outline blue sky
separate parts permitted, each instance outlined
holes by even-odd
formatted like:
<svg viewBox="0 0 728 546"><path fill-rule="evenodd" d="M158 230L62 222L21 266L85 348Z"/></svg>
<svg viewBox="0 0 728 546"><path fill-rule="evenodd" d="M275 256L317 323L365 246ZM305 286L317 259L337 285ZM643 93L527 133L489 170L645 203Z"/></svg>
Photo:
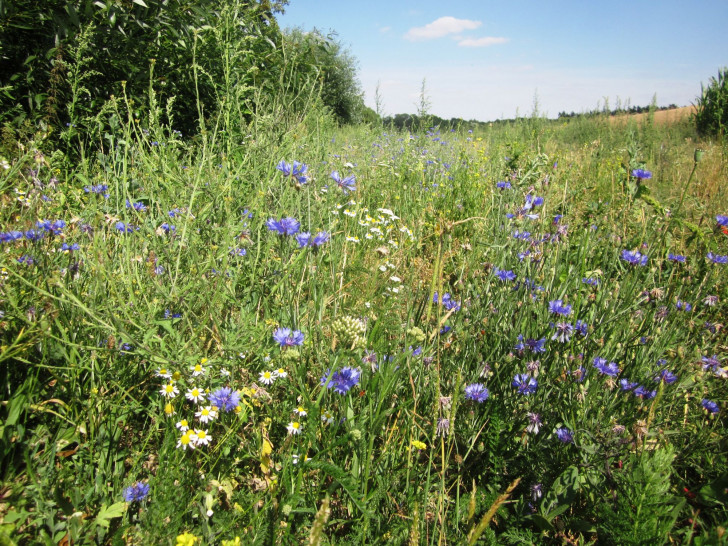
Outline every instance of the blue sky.
<svg viewBox="0 0 728 546"><path fill-rule="evenodd" d="M359 62L359 76L367 105L374 107L375 88L379 85L385 115L416 112L423 77L431 103L431 112L443 118L458 117L485 121L531 114L536 96L540 112L554 118L562 111L583 112L603 107L606 98L613 109L618 99L633 106L648 105L656 93L658 105L689 105L721 67L728 65L728 0L658 1L499 1L367 0L291 0L284 15L278 16L279 26L336 31L341 42Z"/></svg>

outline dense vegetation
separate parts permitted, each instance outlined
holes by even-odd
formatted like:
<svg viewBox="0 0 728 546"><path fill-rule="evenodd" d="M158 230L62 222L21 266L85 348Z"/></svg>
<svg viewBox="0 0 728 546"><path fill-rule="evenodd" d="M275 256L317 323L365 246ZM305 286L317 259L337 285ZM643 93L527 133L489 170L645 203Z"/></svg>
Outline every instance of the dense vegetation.
<svg viewBox="0 0 728 546"><path fill-rule="evenodd" d="M351 57L334 38L295 30L282 33L265 19L281 5L226 2L204 30L221 41L204 41L211 65L204 68L195 50L193 77L211 86L186 98L171 92L181 80L158 82L157 62L138 89L112 81L91 84L92 72L74 69L100 62L92 45L103 21L92 20L65 42L67 95L56 103L57 120L49 116L41 79L2 79L8 99L0 152L0 469L0 543L323 544L581 544L722 544L727 523L728 452L725 431L728 368L724 335L728 241L727 159L722 141L700 140L692 122L609 124L607 114L550 121L534 115L505 123L418 127L435 118L422 109L411 131L382 126L363 109ZM147 0L127 5L116 21L163 6ZM3 12L2 33L22 27ZM36 105L17 100L40 89ZM188 114L189 135L178 127ZM100 16L95 2L85 13Z"/></svg>

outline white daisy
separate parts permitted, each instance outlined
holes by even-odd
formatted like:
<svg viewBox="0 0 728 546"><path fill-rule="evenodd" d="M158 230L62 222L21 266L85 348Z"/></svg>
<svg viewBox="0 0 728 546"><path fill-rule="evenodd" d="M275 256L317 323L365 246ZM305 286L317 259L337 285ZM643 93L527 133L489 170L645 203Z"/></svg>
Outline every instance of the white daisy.
<svg viewBox="0 0 728 546"><path fill-rule="evenodd" d="M204 392L200 389L193 387L185 394L186 398L196 403L199 403L205 400L205 396Z"/></svg>
<svg viewBox="0 0 728 546"><path fill-rule="evenodd" d="M291 421L287 426L288 433L291 435L297 435L301 433L303 427L300 422L296 421Z"/></svg>
<svg viewBox="0 0 728 546"><path fill-rule="evenodd" d="M265 385L272 385L275 380L278 374L274 371L267 370L260 372L259 377L259 381Z"/></svg>
<svg viewBox="0 0 728 546"><path fill-rule="evenodd" d="M211 406L206 406L199 411L194 414L199 420L200 422L205 423L211 422L213 420L217 417L217 411Z"/></svg>
<svg viewBox="0 0 728 546"><path fill-rule="evenodd" d="M179 390L172 382L163 386L161 390L159 391L162 396L166 397L171 399L175 397L179 394Z"/></svg>
<svg viewBox="0 0 728 546"><path fill-rule="evenodd" d="M207 434L207 430L195 429L193 436L195 437L194 442L195 446L204 445L209 445L211 440L211 436Z"/></svg>

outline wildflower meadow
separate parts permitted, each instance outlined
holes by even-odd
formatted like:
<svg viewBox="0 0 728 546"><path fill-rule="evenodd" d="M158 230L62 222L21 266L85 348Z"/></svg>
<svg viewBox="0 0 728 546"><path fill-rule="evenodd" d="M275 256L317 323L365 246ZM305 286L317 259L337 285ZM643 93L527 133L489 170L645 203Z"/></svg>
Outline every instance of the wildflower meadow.
<svg viewBox="0 0 728 546"><path fill-rule="evenodd" d="M718 543L723 540L728 481L724 426L728 371L724 331L728 242L724 150L712 145L696 155L683 127L613 126L597 119L560 124L532 117L485 131L396 131L378 127L338 128L307 117L276 145L268 128L233 146L214 133L194 142L161 125L145 127L132 117L106 138L109 146L76 165L27 145L25 153L2 168L1 298L2 374L2 534L4 543L312 544L381 543L605 544Z"/></svg>

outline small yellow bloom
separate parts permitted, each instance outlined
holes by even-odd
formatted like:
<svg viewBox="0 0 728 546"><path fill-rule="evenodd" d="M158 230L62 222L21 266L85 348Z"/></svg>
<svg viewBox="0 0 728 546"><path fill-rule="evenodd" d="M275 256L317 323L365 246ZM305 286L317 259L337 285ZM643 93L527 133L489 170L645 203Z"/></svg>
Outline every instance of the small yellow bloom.
<svg viewBox="0 0 728 546"><path fill-rule="evenodd" d="M416 449L421 450L423 450L427 448L426 444L420 441L416 440L412 440L411 442L411 446Z"/></svg>
<svg viewBox="0 0 728 546"><path fill-rule="evenodd" d="M176 537L176 546L193 546L197 543L199 539L194 535L190 533L186 532Z"/></svg>

